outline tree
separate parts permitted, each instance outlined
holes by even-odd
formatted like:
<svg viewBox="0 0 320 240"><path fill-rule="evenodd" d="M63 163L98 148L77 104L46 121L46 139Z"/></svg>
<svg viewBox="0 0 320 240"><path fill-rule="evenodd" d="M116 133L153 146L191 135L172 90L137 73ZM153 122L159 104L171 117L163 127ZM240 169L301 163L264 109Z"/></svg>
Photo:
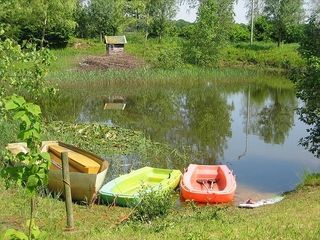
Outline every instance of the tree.
<svg viewBox="0 0 320 240"><path fill-rule="evenodd" d="M275 37L278 43L279 47L286 35L288 27L290 26L299 24L303 18L303 0L265 0L265 13L267 17L273 25L273 29L275 33Z"/></svg>
<svg viewBox="0 0 320 240"><path fill-rule="evenodd" d="M307 61L307 67L300 72L293 75L293 81L295 82L297 89L297 97L304 101L304 106L298 109L300 120L310 126L307 130L309 135L301 139L300 143L317 157L320 158L320 11L313 13L305 30L304 37L301 43L300 51Z"/></svg>
<svg viewBox="0 0 320 240"><path fill-rule="evenodd" d="M261 0L246 0L246 6L248 10L247 13L247 18L250 19L251 25L250 43L252 44L253 43L254 35L254 20L261 15L262 11L263 5L264 2Z"/></svg>
<svg viewBox="0 0 320 240"><path fill-rule="evenodd" d="M205 65L209 66L215 63L219 54L220 49L227 43L230 37L230 33L232 29L233 23L233 8L234 0L207 0L201 2L199 8L193 34L192 35L190 40L190 44L186 49L188 57L188 61L191 63L201 65Z"/></svg>
<svg viewBox="0 0 320 240"><path fill-rule="evenodd" d="M32 40L42 47L46 45L64 45L67 43L68 39L73 32L75 25L73 18L73 14L75 7L75 0L53 0L49 1L39 0L27 0L7 1L2 0L0 3L0 8L6 9L5 14L0 13L0 19L3 24L9 26L7 29L13 28L13 31L9 31L9 35L6 37L12 37L20 42L24 40Z"/></svg>
<svg viewBox="0 0 320 240"><path fill-rule="evenodd" d="M153 35L157 36L161 41L161 39L164 34L166 29L167 29L169 21L170 20L175 16L176 12L176 0L150 0L148 1L147 10L149 11L148 15L151 17L151 21L150 28L149 32Z"/></svg>
<svg viewBox="0 0 320 240"><path fill-rule="evenodd" d="M124 2L121 0L91 0L89 8L89 14L91 21L92 28L95 35L100 35L102 40L102 36L106 34L109 35L115 35L119 30L124 20Z"/></svg>
<svg viewBox="0 0 320 240"><path fill-rule="evenodd" d="M91 36L90 22L89 9L88 5L83 3L82 0L78 0L76 4L75 12L74 13L74 17L76 24L75 31L75 35L78 37L84 38L89 37Z"/></svg>
<svg viewBox="0 0 320 240"><path fill-rule="evenodd" d="M271 24L265 16L258 16L260 17L256 18L254 25L254 35L256 40L259 41L270 41L272 37L272 22Z"/></svg>

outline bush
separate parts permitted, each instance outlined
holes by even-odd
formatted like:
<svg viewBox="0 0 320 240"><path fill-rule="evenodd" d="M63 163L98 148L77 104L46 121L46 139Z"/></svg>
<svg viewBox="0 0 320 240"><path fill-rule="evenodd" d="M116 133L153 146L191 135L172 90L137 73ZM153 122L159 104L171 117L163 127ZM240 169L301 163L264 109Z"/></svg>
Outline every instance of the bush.
<svg viewBox="0 0 320 240"><path fill-rule="evenodd" d="M131 214L131 219L143 222L149 222L154 219L162 216L166 216L171 208L172 208L173 204L171 197L170 191L166 191L161 189L161 187L157 188L152 188L144 185L139 193L139 198L142 200L137 205L132 215Z"/></svg>
<svg viewBox="0 0 320 240"><path fill-rule="evenodd" d="M182 55L181 57L181 52L180 48L171 48L173 49L168 49L162 50L158 56L157 61L155 65L160 68L167 69L175 69L182 66L183 64Z"/></svg>
<svg viewBox="0 0 320 240"><path fill-rule="evenodd" d="M230 41L235 42L244 42L249 41L250 35L250 33L248 27L244 24L234 24L234 26L233 26L230 38Z"/></svg>

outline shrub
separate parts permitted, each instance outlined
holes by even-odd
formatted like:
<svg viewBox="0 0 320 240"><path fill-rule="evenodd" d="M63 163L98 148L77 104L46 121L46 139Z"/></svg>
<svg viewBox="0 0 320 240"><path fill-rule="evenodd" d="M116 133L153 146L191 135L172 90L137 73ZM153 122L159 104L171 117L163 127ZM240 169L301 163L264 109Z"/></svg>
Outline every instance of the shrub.
<svg viewBox="0 0 320 240"><path fill-rule="evenodd" d="M166 216L171 208L173 204L171 197L170 191L166 191L161 189L161 187L153 188L144 185L139 193L139 199L142 199L136 206L132 215L131 214L131 219L143 222L149 222L154 219L162 216Z"/></svg>
<svg viewBox="0 0 320 240"><path fill-rule="evenodd" d="M157 61L155 65L160 68L167 69L175 69L182 66L183 62L181 55L181 52L179 48L171 48L173 49L163 50L162 50L158 56Z"/></svg>
<svg viewBox="0 0 320 240"><path fill-rule="evenodd" d="M250 34L249 30L245 24L234 24L232 28L230 39L231 42L242 42L249 41Z"/></svg>

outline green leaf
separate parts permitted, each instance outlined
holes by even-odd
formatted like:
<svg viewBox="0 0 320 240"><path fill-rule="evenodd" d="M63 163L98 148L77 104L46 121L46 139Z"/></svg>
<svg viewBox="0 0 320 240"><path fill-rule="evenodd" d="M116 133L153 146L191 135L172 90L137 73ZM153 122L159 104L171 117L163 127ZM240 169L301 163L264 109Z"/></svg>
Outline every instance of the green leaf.
<svg viewBox="0 0 320 240"><path fill-rule="evenodd" d="M41 114L41 110L39 106L35 104L31 103L27 103L29 104L26 104L25 109L26 107L26 110L33 114L33 115L38 116Z"/></svg>
<svg viewBox="0 0 320 240"><path fill-rule="evenodd" d="M35 124L34 122L33 128L37 130L39 132L40 132L40 128L41 128L40 122L36 122Z"/></svg>
<svg viewBox="0 0 320 240"><path fill-rule="evenodd" d="M14 229L7 229L3 237L4 240L10 240L14 239L21 240L28 240L28 239L27 235L22 232L18 231Z"/></svg>
<svg viewBox="0 0 320 240"><path fill-rule="evenodd" d="M5 102L5 109L9 111L9 110L13 110L17 108L19 108L19 104L18 106L13 100L8 100L6 101Z"/></svg>
<svg viewBox="0 0 320 240"><path fill-rule="evenodd" d="M43 159L47 161L50 161L51 160L50 155L48 152L43 152L40 154Z"/></svg>
<svg viewBox="0 0 320 240"><path fill-rule="evenodd" d="M33 133L31 129L27 129L29 130L21 131L20 132L18 135L18 138L22 140L23 141L24 141L32 137L33 135Z"/></svg>
<svg viewBox="0 0 320 240"><path fill-rule="evenodd" d="M27 113L24 111L19 111L15 113L13 117L15 120L19 119Z"/></svg>
<svg viewBox="0 0 320 240"><path fill-rule="evenodd" d="M29 188L33 188L37 187L39 179L38 178L36 175L30 175L28 178L27 183L27 187Z"/></svg>
<svg viewBox="0 0 320 240"><path fill-rule="evenodd" d="M20 96L14 95L10 98L19 106L22 107L26 102L24 98Z"/></svg>
<svg viewBox="0 0 320 240"><path fill-rule="evenodd" d="M26 115L21 116L20 120L21 118L21 122L22 121L26 124L26 128L29 128L31 124L31 121L29 117L27 116L29 115L24 114Z"/></svg>

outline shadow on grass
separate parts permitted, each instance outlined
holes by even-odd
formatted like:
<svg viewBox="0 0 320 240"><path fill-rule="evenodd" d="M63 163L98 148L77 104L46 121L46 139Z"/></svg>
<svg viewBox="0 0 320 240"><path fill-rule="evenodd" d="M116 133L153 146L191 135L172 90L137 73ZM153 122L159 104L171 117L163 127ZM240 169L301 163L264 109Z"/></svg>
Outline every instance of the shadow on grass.
<svg viewBox="0 0 320 240"><path fill-rule="evenodd" d="M246 43L241 43L243 44L238 44L237 43L236 48L249 50L258 51L264 51L269 50L274 47L272 44L262 44L264 45L259 44L255 44L251 45Z"/></svg>

